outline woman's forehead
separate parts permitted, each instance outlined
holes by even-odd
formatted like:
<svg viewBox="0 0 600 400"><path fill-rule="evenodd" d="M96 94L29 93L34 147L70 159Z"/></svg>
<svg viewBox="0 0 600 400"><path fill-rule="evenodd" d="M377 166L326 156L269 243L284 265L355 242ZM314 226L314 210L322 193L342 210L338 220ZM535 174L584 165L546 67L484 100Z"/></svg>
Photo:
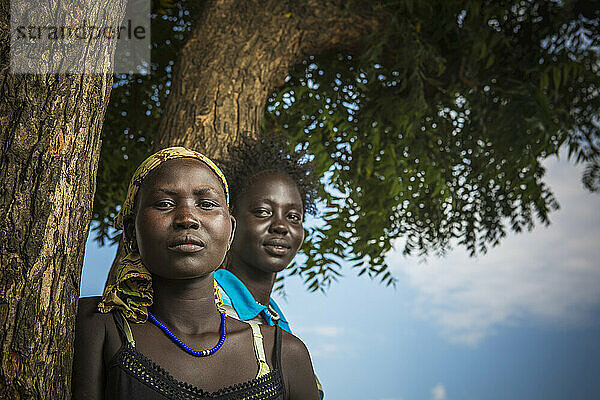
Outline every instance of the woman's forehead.
<svg viewBox="0 0 600 400"><path fill-rule="evenodd" d="M251 181L245 189L245 196L240 196L239 200L246 199L250 201L262 200L263 199L275 201L281 201L287 203L295 203L302 206L302 197L296 182L286 174L275 172L270 172L264 174Z"/></svg>
<svg viewBox="0 0 600 400"><path fill-rule="evenodd" d="M199 160L191 158L181 158L167 161L154 170L150 172L142 184L141 189L146 190L152 188L157 190L157 186L175 186L179 185L192 186L200 185L204 187L211 186L218 192L225 196L225 191L220 179L212 169L203 162Z"/></svg>

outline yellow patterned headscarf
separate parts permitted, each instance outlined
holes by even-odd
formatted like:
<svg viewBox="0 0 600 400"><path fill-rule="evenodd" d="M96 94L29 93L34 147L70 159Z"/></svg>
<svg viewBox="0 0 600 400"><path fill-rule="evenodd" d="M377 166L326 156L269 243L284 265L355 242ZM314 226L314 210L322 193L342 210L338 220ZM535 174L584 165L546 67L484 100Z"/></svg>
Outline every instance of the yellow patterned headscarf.
<svg viewBox="0 0 600 400"><path fill-rule="evenodd" d="M132 251L131 238L127 238L124 231L122 240L125 247L126 254L120 261L117 269L115 283L107 286L98 307L100 312L106 313L116 309L120 310L128 320L138 323L145 322L148 316L147 308L152 304L152 296L151 275L143 263L139 253ZM137 168L130 182L127 194L121 209L115 220L115 228L124 229L123 223L129 217L133 217L133 213L137 194L141 185L150 172L167 161L182 158L193 158L202 161L216 174L224 188L227 204L229 204L229 194L227 182L223 173L209 158L198 152L181 147L171 147L159 151L149 157ZM222 303L220 293L215 282L215 301L219 307Z"/></svg>

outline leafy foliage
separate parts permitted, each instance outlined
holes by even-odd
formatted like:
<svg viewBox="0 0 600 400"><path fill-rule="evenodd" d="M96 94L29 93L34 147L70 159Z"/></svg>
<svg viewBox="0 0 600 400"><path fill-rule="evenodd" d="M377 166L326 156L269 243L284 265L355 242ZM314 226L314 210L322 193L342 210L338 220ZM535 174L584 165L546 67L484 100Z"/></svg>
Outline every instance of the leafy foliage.
<svg viewBox="0 0 600 400"><path fill-rule="evenodd" d="M335 53L310 58L292 72L288 84L273 94L266 116L268 129L287 132L296 142L307 145L330 188L325 199L324 224L313 229L304 246L307 262L291 271L303 275L310 291L327 285L340 274L340 260L350 260L360 273L379 277L388 284L393 282L384 257L397 241L404 241L404 254L444 253L453 242L466 247L472 255L498 244L509 229L517 232L532 228L536 220L548 225L548 213L559 205L543 181L544 169L540 161L557 154L564 143L576 161L597 161L599 95L598 52L598 12L586 17L574 5L535 1L483 1L403 2L382 5L391 16L385 34L367 39L368 51L351 55ZM592 183L599 173L590 164L585 180Z"/></svg>
<svg viewBox="0 0 600 400"><path fill-rule="evenodd" d="M308 149L327 188L321 195L323 210L303 246L306 262L292 266L289 273L302 275L309 290L323 289L342 274L342 261L349 260L359 273L379 278L387 284L394 283L384 257L393 246L403 241L405 254L442 254L455 242L475 254L497 244L508 232L533 228L536 221L549 224L548 214L559 205L544 181L543 160L566 146L575 162L589 162L584 182L591 191L598 187L600 84L600 12L588 2L520 1L422 1L398 0L381 2L355 1L348 3L349 12L389 15L384 31L365 38L360 50L313 55L292 70L286 85L274 92L265 111L264 130L284 132L297 144ZM130 170L147 154L169 88L173 61L191 23L190 2L180 1L164 16L157 12L152 35L156 50L152 76L141 78L118 77L107 114L94 214L100 241L109 236L107 227L125 191Z"/></svg>

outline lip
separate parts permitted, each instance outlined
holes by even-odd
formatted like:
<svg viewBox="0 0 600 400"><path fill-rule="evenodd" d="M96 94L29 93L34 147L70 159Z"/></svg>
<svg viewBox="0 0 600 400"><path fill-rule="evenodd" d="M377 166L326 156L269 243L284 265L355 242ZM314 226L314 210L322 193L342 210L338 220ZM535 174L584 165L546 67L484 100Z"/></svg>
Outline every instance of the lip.
<svg viewBox="0 0 600 400"><path fill-rule="evenodd" d="M180 253L189 254L197 253L205 248L205 245L203 241L197 238L189 236L184 237L175 239L170 242L168 246L169 250Z"/></svg>
<svg viewBox="0 0 600 400"><path fill-rule="evenodd" d="M262 245L267 253L273 256L279 257L287 255L291 250L290 244L286 240L282 239L271 239L263 242Z"/></svg>

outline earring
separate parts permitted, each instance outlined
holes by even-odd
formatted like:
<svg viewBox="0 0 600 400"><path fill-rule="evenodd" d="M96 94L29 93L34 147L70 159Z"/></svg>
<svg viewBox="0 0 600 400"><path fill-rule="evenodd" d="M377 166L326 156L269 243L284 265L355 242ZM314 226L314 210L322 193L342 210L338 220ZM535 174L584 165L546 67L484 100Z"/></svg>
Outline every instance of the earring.
<svg viewBox="0 0 600 400"><path fill-rule="evenodd" d="M135 230L133 230L132 233L132 237L131 239L127 241L127 246L130 253L138 253L139 251L139 249L137 243Z"/></svg>

